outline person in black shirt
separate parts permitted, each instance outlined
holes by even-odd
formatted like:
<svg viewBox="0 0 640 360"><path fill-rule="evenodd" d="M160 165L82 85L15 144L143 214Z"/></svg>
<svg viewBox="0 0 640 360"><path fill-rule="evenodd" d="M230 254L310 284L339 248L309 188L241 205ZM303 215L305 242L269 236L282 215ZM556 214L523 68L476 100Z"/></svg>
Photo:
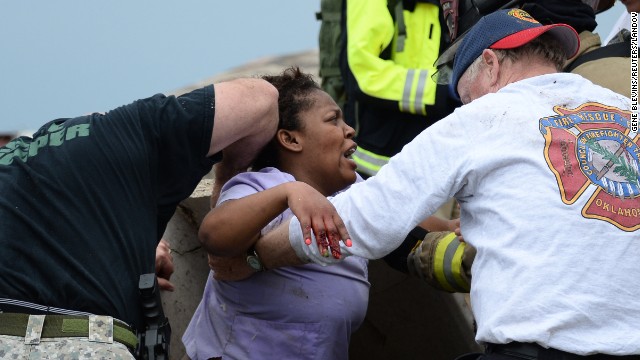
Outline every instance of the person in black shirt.
<svg viewBox="0 0 640 360"><path fill-rule="evenodd" d="M266 81L258 79L238 79L204 87L178 97L159 94L115 109L106 113L54 120L47 123L30 137L19 137L0 148L0 267L0 351L27 352L73 351L95 358L102 356L100 351L117 352L130 356L127 346L133 347L131 336L123 338L121 329L142 329L142 314L138 290L139 275L155 271L166 278L173 270L166 248L160 239L179 202L188 197L202 178L217 163L215 170L216 183L220 186L230 177L245 169L259 151L275 134L278 121L277 90ZM63 328L71 322L84 330L75 333L74 342L55 339L70 333ZM104 322L113 326L105 331L106 339L96 335ZM46 316L41 334L38 326L43 320L42 315ZM107 349L96 347L103 340ZM154 261L154 251L157 247L158 262ZM87 342L93 335L99 342Z"/></svg>

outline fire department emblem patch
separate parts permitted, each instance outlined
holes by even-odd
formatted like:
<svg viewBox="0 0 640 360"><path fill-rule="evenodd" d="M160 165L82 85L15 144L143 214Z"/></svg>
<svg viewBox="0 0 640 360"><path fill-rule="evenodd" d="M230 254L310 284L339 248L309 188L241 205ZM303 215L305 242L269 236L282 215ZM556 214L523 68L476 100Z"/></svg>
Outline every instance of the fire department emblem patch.
<svg viewBox="0 0 640 360"><path fill-rule="evenodd" d="M539 122L539 129L545 139L544 155L547 163L556 178L562 201L566 204L572 204L584 195L589 197L581 212L584 217L606 221L625 231L633 231L640 228L640 149L638 145L640 136L629 128L630 112L596 103L586 103L574 109L570 109L557 106L553 109L558 115L542 118Z"/></svg>
<svg viewBox="0 0 640 360"><path fill-rule="evenodd" d="M533 17L523 10L519 9L513 9L508 12L508 15L510 15L522 20L529 22L538 24L539 22L533 18Z"/></svg>

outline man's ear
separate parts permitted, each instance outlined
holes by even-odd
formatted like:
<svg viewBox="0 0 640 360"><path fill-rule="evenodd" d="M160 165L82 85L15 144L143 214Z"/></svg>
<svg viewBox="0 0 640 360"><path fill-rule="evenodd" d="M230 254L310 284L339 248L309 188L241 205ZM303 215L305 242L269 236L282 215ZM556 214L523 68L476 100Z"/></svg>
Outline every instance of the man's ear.
<svg viewBox="0 0 640 360"><path fill-rule="evenodd" d="M277 139L280 144L286 149L294 152L298 152L302 150L302 144L300 140L300 133L296 131L292 131L283 129L279 129L276 134Z"/></svg>
<svg viewBox="0 0 640 360"><path fill-rule="evenodd" d="M496 54L493 50L489 49L485 49L482 53L482 60L486 65L490 82L490 86L494 86L498 82L500 69L500 64L498 58Z"/></svg>

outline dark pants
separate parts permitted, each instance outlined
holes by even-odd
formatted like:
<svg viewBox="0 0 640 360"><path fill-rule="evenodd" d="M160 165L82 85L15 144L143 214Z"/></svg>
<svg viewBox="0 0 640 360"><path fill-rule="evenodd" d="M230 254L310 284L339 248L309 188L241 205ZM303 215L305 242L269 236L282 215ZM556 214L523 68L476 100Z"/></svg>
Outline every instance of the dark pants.
<svg viewBox="0 0 640 360"><path fill-rule="evenodd" d="M536 344L524 343L511 343L507 344L502 344L498 345L492 344L487 345L485 353L470 353L459 356L454 360L511 360L515 359L520 360L624 360L640 360L640 355L614 356L615 355L598 354L583 356L570 353L550 348L548 349Z"/></svg>

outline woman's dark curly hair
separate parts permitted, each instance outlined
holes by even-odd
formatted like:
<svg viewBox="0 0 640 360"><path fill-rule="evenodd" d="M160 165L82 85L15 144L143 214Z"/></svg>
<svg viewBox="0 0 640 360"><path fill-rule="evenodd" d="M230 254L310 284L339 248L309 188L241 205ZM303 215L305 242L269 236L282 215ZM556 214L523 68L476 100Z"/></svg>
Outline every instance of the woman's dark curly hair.
<svg viewBox="0 0 640 360"><path fill-rule="evenodd" d="M279 75L267 75L260 77L275 86L279 93L278 105L279 115L278 129L293 130L300 130L304 126L299 117L300 113L311 108L314 102L309 96L314 90L321 90L320 86L315 82L310 74L303 73L298 67L291 67L286 69ZM279 167L278 148L277 140L273 138L258 155L251 166L252 170L258 170L265 167Z"/></svg>

